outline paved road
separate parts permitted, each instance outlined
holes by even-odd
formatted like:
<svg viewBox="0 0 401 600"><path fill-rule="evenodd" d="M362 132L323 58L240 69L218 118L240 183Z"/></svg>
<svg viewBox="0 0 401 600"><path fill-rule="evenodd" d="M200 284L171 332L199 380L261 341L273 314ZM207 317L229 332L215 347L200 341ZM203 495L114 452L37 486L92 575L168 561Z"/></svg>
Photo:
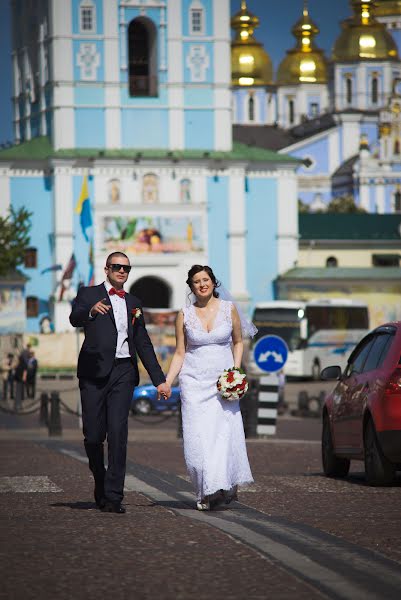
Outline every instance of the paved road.
<svg viewBox="0 0 401 600"><path fill-rule="evenodd" d="M0 419L0 526L2 533L0 547L0 598L60 600L112 596L121 599L204 599L229 597L234 600L268 598L398 599L401 594L400 504L401 478L390 488L371 488L365 485L361 464L356 463L345 480L329 480L322 475L320 460L320 423L318 419L301 419L287 416L278 420L278 436L265 440L248 440L248 450L256 484L241 491L239 502L209 513L198 513L194 508L194 498L185 471L181 443L176 436L175 419L152 425L131 419L125 499L127 515L104 514L95 509L92 499L92 486L75 417L64 416L72 420L73 428L65 427L61 438L49 438L47 430L38 428L37 417L12 417L3 413ZM17 421L12 427L12 419L32 419L27 429Z"/></svg>

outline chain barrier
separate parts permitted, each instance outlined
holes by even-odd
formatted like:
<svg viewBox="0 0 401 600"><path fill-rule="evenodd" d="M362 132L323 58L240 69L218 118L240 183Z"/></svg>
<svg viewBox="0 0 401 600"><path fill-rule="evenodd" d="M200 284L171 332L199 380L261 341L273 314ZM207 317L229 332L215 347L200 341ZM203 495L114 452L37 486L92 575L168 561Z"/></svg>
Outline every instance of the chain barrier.
<svg viewBox="0 0 401 600"><path fill-rule="evenodd" d="M0 411L7 414L10 414L18 416L23 416L33 414L38 411L40 407L40 401L36 401L27 407L22 410L16 410L4 405L4 402L0 402Z"/></svg>

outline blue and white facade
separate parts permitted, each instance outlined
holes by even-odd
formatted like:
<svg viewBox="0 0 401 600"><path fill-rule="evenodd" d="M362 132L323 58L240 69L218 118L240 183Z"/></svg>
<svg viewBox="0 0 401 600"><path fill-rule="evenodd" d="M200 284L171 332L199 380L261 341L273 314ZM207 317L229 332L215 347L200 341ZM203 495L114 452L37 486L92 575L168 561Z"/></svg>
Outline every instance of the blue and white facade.
<svg viewBox="0 0 401 600"><path fill-rule="evenodd" d="M0 152L0 212L6 214L9 206L24 206L32 212L31 246L37 259L35 265L21 269L27 276L26 293L38 310L27 317L28 331L39 332L42 320L49 316L56 332L69 331L70 303L80 283L88 284L92 265L96 283L104 280L105 255L114 250L126 251L134 264L126 288L135 291L137 285L147 283L169 299L159 305L164 308L179 308L185 304L187 270L195 263L210 264L218 277L245 307L273 298L273 280L293 266L297 259L297 160L232 144L229 0L37 0L32 16L25 13L24 22L32 24L28 30L17 16L22 13L23 0L14 0L14 122L17 147ZM76 209L83 183L87 181L93 222L85 237ZM71 279L61 279L73 255L76 265Z"/></svg>

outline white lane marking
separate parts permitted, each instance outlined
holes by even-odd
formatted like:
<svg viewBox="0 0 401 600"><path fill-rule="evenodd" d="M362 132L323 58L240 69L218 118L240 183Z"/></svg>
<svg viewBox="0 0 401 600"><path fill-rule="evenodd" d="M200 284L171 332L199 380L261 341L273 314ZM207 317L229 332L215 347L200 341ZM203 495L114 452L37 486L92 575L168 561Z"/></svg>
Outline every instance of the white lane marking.
<svg viewBox="0 0 401 600"><path fill-rule="evenodd" d="M343 577L338 573L320 565L311 559L283 544L274 541L267 536L253 531L241 524L227 521L209 515L205 512L190 511L176 507L177 500L130 474L130 483L132 490L145 495L154 501L161 501L173 503L172 510L182 516L207 523L238 539L247 545L280 562L284 568L290 568L303 579L308 573L308 579L322 584L342 598L349 600L377 600L377 595L372 595ZM177 491L177 495L181 496L185 501L189 501L195 506L194 496L187 492Z"/></svg>
<svg viewBox="0 0 401 600"><path fill-rule="evenodd" d="M13 492L15 493L52 492L56 493L64 491L48 478L48 476L13 476L11 477L5 476L0 478L0 493L6 493Z"/></svg>

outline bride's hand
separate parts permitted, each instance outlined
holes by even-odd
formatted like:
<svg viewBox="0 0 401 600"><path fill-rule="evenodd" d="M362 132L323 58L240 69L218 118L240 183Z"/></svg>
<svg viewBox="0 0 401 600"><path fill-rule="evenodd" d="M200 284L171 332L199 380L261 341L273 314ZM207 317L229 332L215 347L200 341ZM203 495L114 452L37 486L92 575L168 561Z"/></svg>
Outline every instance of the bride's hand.
<svg viewBox="0 0 401 600"><path fill-rule="evenodd" d="M167 383L163 383L158 386L157 385L158 397L158 402L160 399L162 395L164 399L166 399L170 398L171 394L171 388L169 384Z"/></svg>

